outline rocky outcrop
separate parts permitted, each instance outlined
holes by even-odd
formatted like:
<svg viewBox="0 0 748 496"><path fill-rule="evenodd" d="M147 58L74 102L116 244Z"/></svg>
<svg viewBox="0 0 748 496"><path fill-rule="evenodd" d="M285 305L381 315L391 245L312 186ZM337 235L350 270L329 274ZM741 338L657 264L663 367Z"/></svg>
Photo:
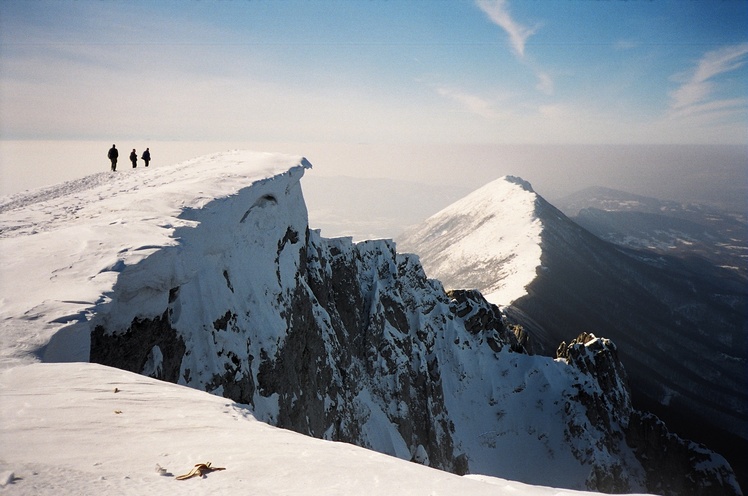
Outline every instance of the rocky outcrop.
<svg viewBox="0 0 748 496"><path fill-rule="evenodd" d="M91 334L91 362L100 363L137 373L142 373L161 380L176 382L180 379L180 370L182 358L187 351L184 341L170 325L168 310L163 315L151 319L135 317L126 333L116 335L108 334L102 326L96 326Z"/></svg>
<svg viewBox="0 0 748 496"><path fill-rule="evenodd" d="M673 496L687 494L697 496L718 496L742 494L732 471L724 458L701 444L682 439L669 431L665 424L653 414L634 410L631 414L629 426L625 433L627 442L632 448L646 470L647 490L655 494Z"/></svg>
<svg viewBox="0 0 748 496"><path fill-rule="evenodd" d="M623 433L627 427L632 407L625 372L618 358L616 346L610 340L598 338L588 333L582 333L568 344L562 342L557 351L557 358L565 360L569 366L580 374L574 385L575 393L564 406L568 413L581 407L583 415L569 415L566 430L569 441L575 449L575 456L592 466L586 482L587 489L611 493L633 492L631 481L641 479L638 465L626 458L628 452ZM605 433L594 437L591 441L601 451L610 454L612 463L603 464L589 456L590 449L574 441L585 431Z"/></svg>
<svg viewBox="0 0 748 496"><path fill-rule="evenodd" d="M669 432L664 423L651 413L641 412L632 408L625 370L618 359L616 346L610 340L597 338L593 334L583 333L568 344L562 342L557 351L557 358L564 359L571 366L596 382L603 394L590 394L583 383L577 383L578 394L574 399L586 408L586 419L599 430L608 433L603 439L606 450L620 456L620 443L625 443L643 467L646 490L650 493L675 496L684 494L709 496L742 494L732 470L724 458L700 444L684 440ZM632 491L629 485L631 478L622 465L599 467L593 465L593 469L587 482L588 488L604 492L617 493ZM570 424L569 430L580 429L579 425Z"/></svg>
<svg viewBox="0 0 748 496"><path fill-rule="evenodd" d="M498 352L507 344L513 352L528 353L524 345L529 345L529 337L518 325L510 329L505 322L504 317L497 306L488 302L478 290L451 290L446 293L451 299L451 311L459 318L463 320L465 328L468 332L474 335L481 333L487 344L493 351Z"/></svg>

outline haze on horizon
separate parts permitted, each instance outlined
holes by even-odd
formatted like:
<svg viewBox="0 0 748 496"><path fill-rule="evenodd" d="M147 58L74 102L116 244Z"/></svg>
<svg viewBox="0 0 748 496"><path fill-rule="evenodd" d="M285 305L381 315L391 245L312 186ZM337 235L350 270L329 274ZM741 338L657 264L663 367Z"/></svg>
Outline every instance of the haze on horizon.
<svg viewBox="0 0 748 496"><path fill-rule="evenodd" d="M124 168L129 149L151 146L155 165L173 163L201 154L238 146L306 155L315 166L314 174L389 179L473 189L504 174L521 175L549 200L590 185L616 187L640 194L689 199L689 192L702 182L718 197L723 186L744 191L748 166L748 2L727 0L718 2L618 2L478 0L474 2L414 0L405 2L328 0L147 2L138 0L119 2L41 0L0 3L0 195L106 170L106 148L117 142Z"/></svg>

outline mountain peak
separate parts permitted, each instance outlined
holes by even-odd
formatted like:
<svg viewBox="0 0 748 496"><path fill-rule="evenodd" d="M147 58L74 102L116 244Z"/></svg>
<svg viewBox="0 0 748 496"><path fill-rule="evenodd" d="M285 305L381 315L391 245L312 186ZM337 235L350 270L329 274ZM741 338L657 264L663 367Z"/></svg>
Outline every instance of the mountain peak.
<svg viewBox="0 0 748 496"><path fill-rule="evenodd" d="M399 245L419 255L427 274L442 281L447 289L478 288L492 302L503 306L509 320L522 326L533 336L533 350L547 353L582 330L590 330L615 342L627 371L634 397L639 404L678 428L686 436L733 451L735 457L744 456L746 415L745 336L744 286L733 285L734 280L702 263L691 266L663 255L622 249L591 234L541 197L506 179L487 185L449 207L412 231ZM594 189L587 193L601 202L613 201L634 208L646 207L646 198L609 190ZM508 298L503 286L515 288L514 298ZM675 221L670 220L660 225L676 227ZM709 336L709 346L704 346L704 336ZM708 401L702 392L709 391Z"/></svg>
<svg viewBox="0 0 748 496"><path fill-rule="evenodd" d="M517 176L508 175L503 178L508 182L516 184L521 186L525 190L529 192L534 192L533 188L529 182Z"/></svg>
<svg viewBox="0 0 748 496"><path fill-rule="evenodd" d="M533 190L529 182L514 176L505 176L489 183L430 217L420 226L403 234L398 240L398 245L402 251L414 251L420 255L426 272L431 277L438 277L446 287L452 289L479 288L489 302L505 306L525 294L525 287L534 279L541 255L540 238L542 223L536 208L539 197Z"/></svg>

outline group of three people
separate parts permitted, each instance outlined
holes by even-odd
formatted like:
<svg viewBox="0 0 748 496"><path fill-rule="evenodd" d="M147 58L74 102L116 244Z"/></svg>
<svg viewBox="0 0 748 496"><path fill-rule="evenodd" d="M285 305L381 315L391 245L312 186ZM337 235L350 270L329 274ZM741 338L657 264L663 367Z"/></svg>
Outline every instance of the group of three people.
<svg viewBox="0 0 748 496"><path fill-rule="evenodd" d="M108 157L111 162L111 170L116 172L117 161L119 153L114 143L108 153ZM146 148L141 157L141 158L145 163L145 167L148 167L151 159L150 154L149 148ZM137 168L137 154L135 149L133 149L129 157L132 164L133 168Z"/></svg>

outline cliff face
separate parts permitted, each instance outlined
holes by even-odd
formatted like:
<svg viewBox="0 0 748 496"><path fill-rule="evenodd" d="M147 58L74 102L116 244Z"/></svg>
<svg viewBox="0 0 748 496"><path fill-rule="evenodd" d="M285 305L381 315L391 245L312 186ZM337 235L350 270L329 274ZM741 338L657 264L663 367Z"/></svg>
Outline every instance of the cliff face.
<svg viewBox="0 0 748 496"><path fill-rule="evenodd" d="M622 368L611 342L595 339L566 346L559 360L527 354L527 335L520 329L509 329L500 312L476 291L445 292L440 283L427 278L416 256L397 254L394 242L383 240L353 244L349 238L327 239L307 227L299 170L257 182L235 194L183 212L184 226L175 230L176 245L165 247L120 272L106 306L92 318L90 360L211 392L249 405L258 419L320 438L344 441L449 471L499 476L536 484L609 491L647 491L651 477L646 461L658 443L630 445L631 404ZM723 459L711 473L727 494L738 494L730 468ZM694 475L694 464L684 466L669 478ZM661 484L669 492L669 480Z"/></svg>

